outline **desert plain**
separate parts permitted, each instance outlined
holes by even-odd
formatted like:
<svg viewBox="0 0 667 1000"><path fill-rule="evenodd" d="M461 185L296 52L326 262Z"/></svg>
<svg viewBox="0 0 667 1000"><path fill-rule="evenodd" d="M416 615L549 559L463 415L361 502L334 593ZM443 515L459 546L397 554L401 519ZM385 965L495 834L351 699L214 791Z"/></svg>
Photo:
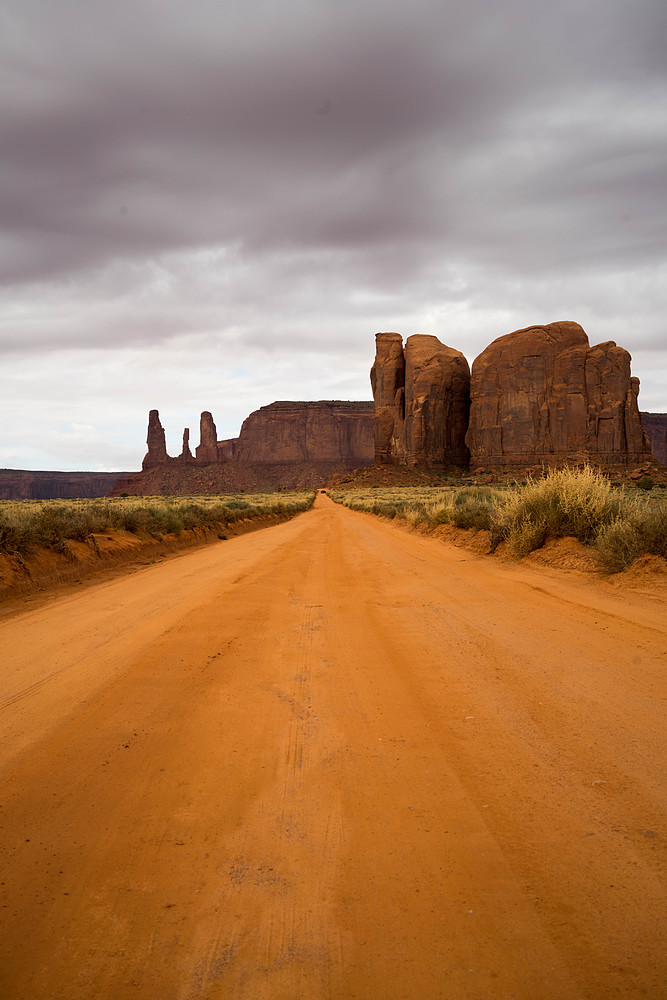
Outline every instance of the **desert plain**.
<svg viewBox="0 0 667 1000"><path fill-rule="evenodd" d="M313 508L292 520L13 608L0 621L0 790L1 874L0 995L6 1000L297 1000L470 1000L474 998L586 1000L667 996L665 837L667 590L663 577L605 579L592 573L492 559L339 505L320 493Z"/></svg>

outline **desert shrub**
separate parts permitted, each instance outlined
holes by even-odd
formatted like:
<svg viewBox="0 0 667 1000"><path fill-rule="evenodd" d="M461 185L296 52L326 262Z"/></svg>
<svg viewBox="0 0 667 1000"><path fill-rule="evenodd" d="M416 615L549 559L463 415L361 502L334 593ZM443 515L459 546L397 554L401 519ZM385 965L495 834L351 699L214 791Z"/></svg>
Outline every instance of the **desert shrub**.
<svg viewBox="0 0 667 1000"><path fill-rule="evenodd" d="M456 527L479 530L490 530L492 525L492 518L497 492L489 489L469 487L460 490L454 495L450 522Z"/></svg>
<svg viewBox="0 0 667 1000"><path fill-rule="evenodd" d="M624 516L633 505L623 493L615 492L607 479L589 466L581 469L550 470L543 479L537 481L529 479L525 486L515 488L501 495L494 505L491 522L492 542L494 546L506 539L510 553L521 555L541 546L547 537L573 536L583 543L591 543L603 527Z"/></svg>
<svg viewBox="0 0 667 1000"><path fill-rule="evenodd" d="M92 532L98 530L105 520L103 505L84 505L65 504L61 505L51 505L40 507L30 526L30 542L49 548L60 547L63 540L83 540Z"/></svg>
<svg viewBox="0 0 667 1000"><path fill-rule="evenodd" d="M636 482L636 486L640 489L645 491L649 491L653 489L654 485L653 479L649 476L644 476Z"/></svg>
<svg viewBox="0 0 667 1000"><path fill-rule="evenodd" d="M624 517L619 517L601 530L595 540L595 545L603 568L610 572L619 572L629 567L640 554L650 554L667 558L667 503L658 505L637 505Z"/></svg>
<svg viewBox="0 0 667 1000"><path fill-rule="evenodd" d="M146 508L138 505L129 505L127 506L112 506L110 513L109 523L109 527L127 531L131 533L138 533L144 529L145 531L146 513Z"/></svg>
<svg viewBox="0 0 667 1000"><path fill-rule="evenodd" d="M427 507L421 502L418 501L405 504L399 514L413 526L429 522L430 516Z"/></svg>
<svg viewBox="0 0 667 1000"><path fill-rule="evenodd" d="M247 500L233 499L227 500L226 506L231 510L246 510L252 506Z"/></svg>
<svg viewBox="0 0 667 1000"><path fill-rule="evenodd" d="M355 510L363 511L390 518L401 517L413 525L423 524L434 527L440 524L450 523L461 527L478 528L490 528L490 511L497 491L482 487L465 487L457 491L440 487L400 487L381 492L377 489L367 490L329 491L333 500Z"/></svg>
<svg viewBox="0 0 667 1000"><path fill-rule="evenodd" d="M8 511L0 511L0 551L14 552L19 551L25 546L25 529Z"/></svg>
<svg viewBox="0 0 667 1000"><path fill-rule="evenodd" d="M453 496L446 496L442 499L433 501L427 506L427 512L430 526L434 527L438 525L452 523L453 505Z"/></svg>
<svg viewBox="0 0 667 1000"><path fill-rule="evenodd" d="M92 534L117 529L140 535L148 535L158 538L170 533L178 535L188 528L211 527L232 523L241 518L252 518L272 513L293 514L307 509L313 504L314 491L295 491L291 493L250 495L249 499L240 500L236 497L164 498L121 498L117 500L86 500L42 502L38 501L16 501L0 502L0 551L21 554L38 545L65 552L69 540L84 540Z"/></svg>

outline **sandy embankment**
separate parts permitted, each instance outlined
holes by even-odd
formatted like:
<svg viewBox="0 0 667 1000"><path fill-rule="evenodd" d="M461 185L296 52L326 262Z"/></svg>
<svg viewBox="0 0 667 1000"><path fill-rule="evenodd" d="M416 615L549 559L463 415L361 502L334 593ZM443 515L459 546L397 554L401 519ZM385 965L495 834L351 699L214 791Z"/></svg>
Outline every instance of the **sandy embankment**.
<svg viewBox="0 0 667 1000"><path fill-rule="evenodd" d="M317 498L316 509L277 527L214 545L62 597L0 623L4 667L0 681L0 821L3 847L0 952L0 994L7 1000L59 1000L96 997L375 1000L522 998L533 1000L598 1000L665 996L666 855L665 590L623 591L589 575L487 559Z"/></svg>
<svg viewBox="0 0 667 1000"><path fill-rule="evenodd" d="M256 518L247 518L214 528L208 527L185 529L180 535L168 534L159 539L139 536L123 530L112 530L92 534L84 541L68 540L61 552L43 548L36 548L26 555L0 553L0 601L5 601L23 594L52 591L67 584L77 583L147 565L174 554L220 540L238 536L289 520L293 515L274 514Z"/></svg>

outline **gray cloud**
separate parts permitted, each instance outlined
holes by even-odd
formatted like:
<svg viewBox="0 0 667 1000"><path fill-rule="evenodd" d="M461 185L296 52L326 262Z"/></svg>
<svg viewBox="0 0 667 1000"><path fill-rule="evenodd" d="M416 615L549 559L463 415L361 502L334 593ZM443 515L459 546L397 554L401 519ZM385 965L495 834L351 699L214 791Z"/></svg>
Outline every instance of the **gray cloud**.
<svg viewBox="0 0 667 1000"><path fill-rule="evenodd" d="M650 362L641 382L653 409L665 408L664 362L665 178L667 174L667 14L663 2L608 0L544 5L515 0L504 3L365 3L352 7L301 2L216 5L203 0L185 6L151 0L93 3L8 0L0 14L0 127L2 131L0 267L4 304L0 336L8 382L3 397L15 413L25 366L59 366L64 351L77 373L81 407L115 392L132 414L156 405L180 411L183 385L207 385L213 358L232 371L253 370L231 412L234 380L223 373L228 423L240 422L242 405L268 403L290 382L301 397L340 387L368 397L367 370L376 329L434 332L472 356L491 338L524 324L569 317L581 321L594 341L614 338ZM126 366L149 365L127 397L121 372L88 399L85 374L100 358L108 366L120 351ZM114 406L110 402L104 439L112 439ZM46 377L38 400L49 397Z"/></svg>

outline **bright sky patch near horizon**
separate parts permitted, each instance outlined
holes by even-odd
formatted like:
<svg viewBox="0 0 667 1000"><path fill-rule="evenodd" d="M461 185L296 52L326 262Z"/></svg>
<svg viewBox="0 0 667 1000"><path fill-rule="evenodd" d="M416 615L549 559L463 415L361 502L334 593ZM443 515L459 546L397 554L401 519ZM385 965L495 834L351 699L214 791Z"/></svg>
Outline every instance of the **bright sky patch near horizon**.
<svg viewBox="0 0 667 1000"><path fill-rule="evenodd" d="M582 324L592 344L613 340L631 352L643 410L667 411L667 6L663 0L542 0L373 2L158 0L60 0L5 0L0 9L0 212L2 391L0 395L0 468L134 470L144 455L148 409L159 408L171 455L179 453L184 425L197 445L199 412L211 409L221 438L235 436L246 414L277 399L369 399L375 332L432 333L473 360L492 339L518 328L569 318Z"/></svg>

